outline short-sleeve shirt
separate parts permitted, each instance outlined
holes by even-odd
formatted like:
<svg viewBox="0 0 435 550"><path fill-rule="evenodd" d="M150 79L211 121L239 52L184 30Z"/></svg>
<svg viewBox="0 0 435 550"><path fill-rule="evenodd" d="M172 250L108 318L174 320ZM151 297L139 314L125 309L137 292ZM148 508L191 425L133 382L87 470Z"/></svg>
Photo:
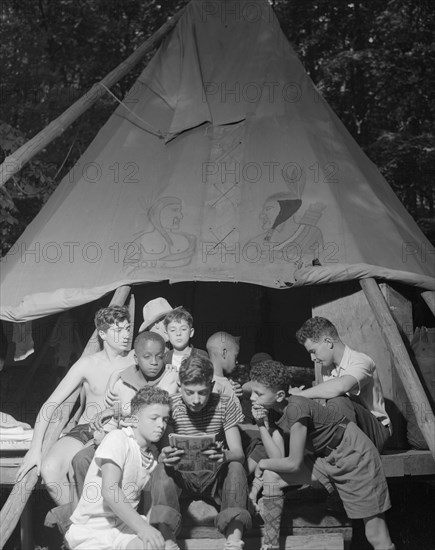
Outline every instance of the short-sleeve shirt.
<svg viewBox="0 0 435 550"><path fill-rule="evenodd" d="M205 407L201 410L197 412L191 411L185 404L180 394L173 395L171 398L171 418L169 423L172 427L175 433L183 435L193 435L216 434L216 442L225 442L225 431L242 423L244 418L239 401L236 397L221 394L211 393L208 401Z"/></svg>
<svg viewBox="0 0 435 550"><path fill-rule="evenodd" d="M340 364L329 373L323 373L323 381L347 375L351 375L357 380L358 386L353 390L347 393L358 396L363 405L387 427L390 423L390 419L386 412L383 394L375 363L370 357L363 353L353 350L346 345Z"/></svg>
<svg viewBox="0 0 435 550"><path fill-rule="evenodd" d="M110 522L119 523L119 519L105 502L102 495L102 479L101 468L103 461L110 461L116 464L122 471L121 487L127 501L136 509L140 500L141 492L148 482L157 462L151 452L145 453L141 450L131 427L113 431L108 434L97 449L86 476L82 496L71 518L73 524L85 524L92 518L105 518ZM146 468L144 465L143 454L147 454Z"/></svg>
<svg viewBox="0 0 435 550"><path fill-rule="evenodd" d="M330 444L339 424L344 418L335 408L321 405L316 401L297 395L291 395L288 399L288 403L281 417L276 423L284 434L289 434L292 427L295 423L302 420L306 420L307 426L307 439L306 448L317 454L321 454L327 445Z"/></svg>

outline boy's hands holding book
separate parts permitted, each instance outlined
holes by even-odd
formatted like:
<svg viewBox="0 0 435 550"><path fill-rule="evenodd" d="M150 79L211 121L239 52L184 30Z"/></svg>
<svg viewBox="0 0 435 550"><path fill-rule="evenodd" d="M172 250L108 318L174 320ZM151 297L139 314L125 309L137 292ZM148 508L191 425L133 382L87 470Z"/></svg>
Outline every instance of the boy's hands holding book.
<svg viewBox="0 0 435 550"><path fill-rule="evenodd" d="M176 467L179 463L182 457L185 453L185 451L176 447L172 446L167 446L162 449L160 455L159 459L165 466L170 467Z"/></svg>
<svg viewBox="0 0 435 550"><path fill-rule="evenodd" d="M225 458L223 447L223 442L215 442L217 443L212 443L208 449L202 451L202 454L206 456L210 460L215 463L220 463L224 462Z"/></svg>

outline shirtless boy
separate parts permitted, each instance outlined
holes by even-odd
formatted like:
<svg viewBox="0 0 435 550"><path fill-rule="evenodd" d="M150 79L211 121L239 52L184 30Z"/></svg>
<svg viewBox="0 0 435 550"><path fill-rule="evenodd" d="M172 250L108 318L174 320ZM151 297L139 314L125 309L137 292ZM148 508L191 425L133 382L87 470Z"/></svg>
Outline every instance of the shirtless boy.
<svg viewBox="0 0 435 550"><path fill-rule="evenodd" d="M119 306L110 306L96 311L95 324L103 349L97 353L80 358L72 367L42 407L36 420L31 446L17 474L17 482L31 469L36 466L38 474L41 473L49 493L58 505L66 504L72 500L67 479L67 474L73 457L94 435L89 423L97 414L105 409L104 399L107 384L114 371L128 367L132 360L128 357L130 341L130 321L128 308ZM81 385L85 391L85 407L77 426L54 444L42 461L42 445L43 439L56 407L62 403Z"/></svg>

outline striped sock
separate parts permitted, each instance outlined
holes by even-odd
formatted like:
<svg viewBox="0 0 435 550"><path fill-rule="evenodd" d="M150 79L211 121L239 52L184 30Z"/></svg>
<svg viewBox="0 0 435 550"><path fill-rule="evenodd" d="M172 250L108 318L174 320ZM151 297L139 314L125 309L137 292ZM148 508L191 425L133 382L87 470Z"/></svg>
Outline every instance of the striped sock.
<svg viewBox="0 0 435 550"><path fill-rule="evenodd" d="M279 547L279 542L281 519L284 503L284 496L272 497L263 497L262 516L264 523L264 530L265 534L264 539L264 545L269 545L275 547Z"/></svg>

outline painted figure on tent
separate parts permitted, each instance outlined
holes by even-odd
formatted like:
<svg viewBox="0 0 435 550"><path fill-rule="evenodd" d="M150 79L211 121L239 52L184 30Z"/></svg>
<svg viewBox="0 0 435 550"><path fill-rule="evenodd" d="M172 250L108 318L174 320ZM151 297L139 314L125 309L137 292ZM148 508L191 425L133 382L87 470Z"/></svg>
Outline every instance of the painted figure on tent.
<svg viewBox="0 0 435 550"><path fill-rule="evenodd" d="M305 255L310 255L312 259L317 258L319 253L323 248L323 235L317 224L326 206L320 202L310 204L300 219L296 220L295 215L302 205L302 201L295 198L292 193L280 192L267 197L259 216L261 227L265 231L248 242L260 245L265 258L270 258L273 248L273 260L281 259L288 262L297 262Z"/></svg>
<svg viewBox="0 0 435 550"><path fill-rule="evenodd" d="M150 228L140 232L128 246L124 260L124 268L130 271L136 271L143 268L156 267L160 268L167 267L177 267L184 266L189 264L196 249L196 236L180 231L180 225L183 218L181 198L167 195L156 200L148 210L147 215Z"/></svg>

